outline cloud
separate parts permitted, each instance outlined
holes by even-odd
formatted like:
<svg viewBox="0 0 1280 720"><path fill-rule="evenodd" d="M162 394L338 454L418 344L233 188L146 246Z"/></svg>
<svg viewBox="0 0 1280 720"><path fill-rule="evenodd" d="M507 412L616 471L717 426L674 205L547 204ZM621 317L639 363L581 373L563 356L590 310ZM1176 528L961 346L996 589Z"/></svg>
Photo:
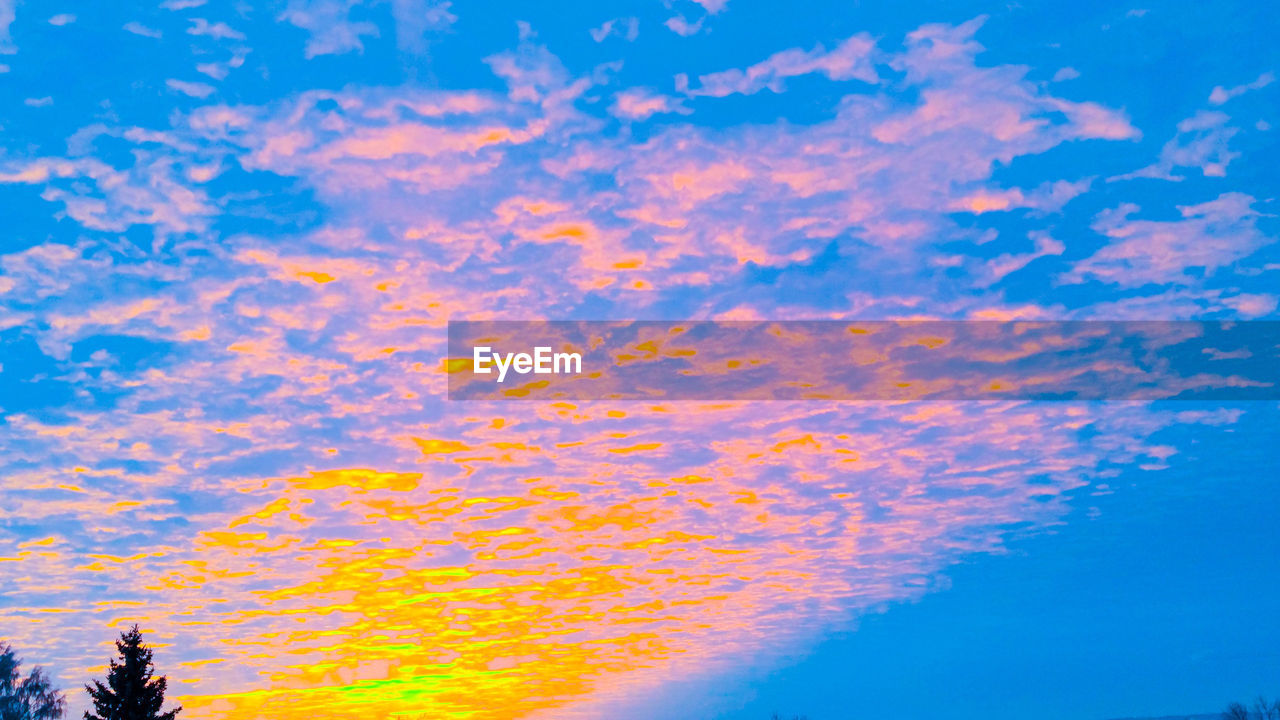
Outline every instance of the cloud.
<svg viewBox="0 0 1280 720"><path fill-rule="evenodd" d="M589 33L594 41L599 43L611 36L618 36L629 42L636 40L639 34L639 20L633 17L611 19L605 22L600 27L590 29Z"/></svg>
<svg viewBox="0 0 1280 720"><path fill-rule="evenodd" d="M118 169L93 158L47 158L11 166L0 172L0 183L40 184L45 186L40 196L43 200L61 205L68 216L90 229L119 232L140 224L153 226L161 236L199 232L205 228L214 210L203 192L190 188L175 175L175 161L161 155L141 151L132 167Z"/></svg>
<svg viewBox="0 0 1280 720"><path fill-rule="evenodd" d="M955 212L1054 212L1090 186L1088 180L1045 179L1033 188L992 188L988 182L994 166L1080 138L1129 138L1134 132L1121 115L1099 105L1064 101L1024 79L1024 69L975 66L976 44L966 46L967 59L947 53L936 63L918 55L936 50L916 43L886 61L915 63L909 96L891 88L848 96L830 121L788 130L748 126L719 131L673 126L634 148L623 138L604 137L584 108L602 79L574 77L548 49L526 41L517 49L488 58L491 69L509 85L506 97L485 93L310 93L263 116L262 110L210 108L191 117L202 133L245 149L244 166L298 176L336 203L376 203L395 233L410 232L456 274L455 262L476 251L470 271L503 278L515 268L480 237L499 238L512 249L536 245L550 262L571 264L566 276L577 287L601 293L634 313L628 294L725 281L746 262L782 266L810 258L833 237L852 232L873 248L902 248L958 232L951 217ZM530 209L502 213L497 227L480 215L462 224L423 214L421 196L490 196L495 207ZM632 118L681 109L674 99L634 87L615 94L608 110ZM841 53L801 51L773 57L800 57L808 70L846 72ZM911 266L869 252L862 262L912 274ZM512 303L545 293L540 287L505 287ZM603 173L621 196L586 189ZM795 68L796 63L774 62L771 67Z"/></svg>
<svg viewBox="0 0 1280 720"><path fill-rule="evenodd" d="M681 99L654 93L642 88L634 88L617 93L613 104L610 109L611 113L620 118L631 120L644 120L655 114L677 113L686 114L693 112L681 104Z"/></svg>
<svg viewBox="0 0 1280 720"><path fill-rule="evenodd" d="M1133 219L1139 209L1136 205L1126 204L1099 214L1092 227L1111 242L1089 257L1077 262L1071 271L1062 275L1060 281L1066 283L1080 283L1089 278L1126 287L1138 287L1149 283L1183 285L1194 283L1195 270L1211 275L1234 264L1275 241L1258 230L1256 223L1259 214L1252 208L1255 198L1241 193L1224 193L1214 200L1194 205L1178 207L1183 219L1170 221Z"/></svg>
<svg viewBox="0 0 1280 720"><path fill-rule="evenodd" d="M1239 294L1224 296L1221 302L1244 318L1264 318L1274 315L1280 303L1280 296L1260 293L1239 293Z"/></svg>
<svg viewBox="0 0 1280 720"><path fill-rule="evenodd" d="M1025 192L1019 188L1014 188L999 190L983 189L955 200L950 207L957 211L978 214L989 212L998 212L1022 208L1031 208L1051 212L1058 211L1068 202L1088 190L1091 181L1087 179L1077 182L1059 181L1052 183L1045 183L1033 191Z"/></svg>
<svg viewBox="0 0 1280 720"><path fill-rule="evenodd" d="M363 37L379 37L380 32L376 23L368 20L352 20L352 11L365 4L360 0L291 0L278 18L310 33L304 53L308 59L323 55L340 54L364 51ZM394 21L397 47L404 52L421 52L426 48L427 34L449 28L458 19L450 11L451 3L443 0L388 0Z"/></svg>
<svg viewBox="0 0 1280 720"><path fill-rule="evenodd" d="M682 15L676 15L665 21L664 25L673 32L683 37L688 37L698 33L702 28L703 22L706 18L700 18L695 22L691 23Z"/></svg>
<svg viewBox="0 0 1280 720"><path fill-rule="evenodd" d="M1180 122L1177 127L1177 134L1162 147L1159 159L1156 163L1136 171L1107 179L1113 181L1147 178L1175 181L1182 181L1184 177L1173 172L1176 167L1196 167L1207 177L1225 177L1227 165L1240 154L1230 149L1229 142L1239 132L1238 128L1228 126L1229 116L1222 112L1202 110L1195 115Z"/></svg>
<svg viewBox="0 0 1280 720"><path fill-rule="evenodd" d="M13 45L10 29L16 17L16 0L0 0L0 54L11 54L16 52L16 46Z"/></svg>
<svg viewBox="0 0 1280 720"><path fill-rule="evenodd" d="M150 28L136 21L130 21L123 26L123 29L135 35L157 39L162 37L162 32L158 30Z"/></svg>
<svg viewBox="0 0 1280 720"><path fill-rule="evenodd" d="M336 464L297 474L220 477L194 485L180 476L123 474L67 464L48 476L17 474L6 485L7 511L46 516L42 536L13 543L6 569L60 589L62 612L42 623L44 639L24 635L25 619L49 597L39 584L18 580L2 618L45 658L65 662L101 651L93 641L48 644L49 634L78 639L108 618L143 622L162 643L170 675L191 712L270 718L361 717L396 709L451 710L491 718L551 709L560 717L591 716L593 706L621 703L661 678L722 668L741 655L812 640L804 628L847 626L849 612L921 596L936 570L968 554L998 551L1009 526L1044 527L1062 516L1066 494L1083 490L1102 459L1135 462L1164 452L1143 439L1172 420L1125 408L1094 409L936 406L840 412L782 405L766 420L746 408L663 413L602 405L578 408L579 423L552 414L473 423L451 416L397 450L403 468ZM66 458L107 441L113 454L191 462L218 447L205 438L242 434L260 445L289 426L232 427L154 415L133 415L129 426L108 430L93 416L71 426L51 426L21 415L13 420L22 435L42 437ZM161 540L178 517L178 486L221 501L182 515L182 540ZM707 426L739 426L735 439L706 440ZM455 680L441 685L424 666L445 666ZM137 594L108 589L150 586L145 605ZM1081 444L1079 427L1104 440ZM558 468L554 479L537 478L546 467ZM207 672L209 664L244 672ZM338 439L339 454L356 445ZM261 674L278 678L263 688Z"/></svg>
<svg viewBox="0 0 1280 720"><path fill-rule="evenodd" d="M717 14L726 8L729 0L692 0L695 2L706 10L710 14Z"/></svg>
<svg viewBox="0 0 1280 720"><path fill-rule="evenodd" d="M218 40L245 40L246 36L223 22L211 22L204 18L193 18L187 33L196 36L208 37Z"/></svg>
<svg viewBox="0 0 1280 720"><path fill-rule="evenodd" d="M683 37L688 37L699 33L702 29L707 18L723 11L728 4L728 0L691 0L691 2L701 7L705 14L692 22L681 12L667 19L663 24L671 31Z"/></svg>
<svg viewBox="0 0 1280 720"><path fill-rule="evenodd" d="M735 69L699 76L697 88L689 87L687 77L682 75L677 78L677 89L692 96L723 97L734 93L749 95L767 88L775 92L783 92L785 79L819 72L834 81L857 80L875 84L879 78L874 68L875 42L868 34L859 34L846 39L830 52L819 46L807 51L792 49L776 53L768 58L743 70Z"/></svg>
<svg viewBox="0 0 1280 720"><path fill-rule="evenodd" d="M205 98L212 94L215 89L211 86L204 83L184 81L175 79L169 79L165 81L167 86L183 94L197 98Z"/></svg>
<svg viewBox="0 0 1280 720"><path fill-rule="evenodd" d="M397 47L403 51L420 52L425 49L428 33L439 32L451 26L458 18L450 12L451 3L443 0L391 0L392 13L395 23Z"/></svg>
<svg viewBox="0 0 1280 720"><path fill-rule="evenodd" d="M989 273L989 282L993 284L1002 280L1009 275L1025 268L1033 261L1043 257L1060 256L1065 252L1065 244L1042 232L1032 233L1030 238L1033 242L1034 248L1030 253L1010 253L1001 255L986 261L986 268Z"/></svg>
<svg viewBox="0 0 1280 720"><path fill-rule="evenodd" d="M1230 88L1219 86L1214 87L1209 97L1209 102L1214 105L1222 105L1234 98L1253 90L1264 88L1274 82L1275 78L1274 74L1270 72L1264 72L1253 82Z"/></svg>
<svg viewBox="0 0 1280 720"><path fill-rule="evenodd" d="M379 32L375 24L368 21L352 21L349 16L351 9L358 4L358 0L289 0L287 7L280 15L280 19L308 32L310 36L306 44L305 54L308 59L322 55L339 54L363 50L362 36L378 36Z"/></svg>
<svg viewBox="0 0 1280 720"><path fill-rule="evenodd" d="M197 63L195 70L216 80L220 80L224 79L229 75L231 70L242 67L248 55L248 50L240 49L235 52L228 60L221 62Z"/></svg>

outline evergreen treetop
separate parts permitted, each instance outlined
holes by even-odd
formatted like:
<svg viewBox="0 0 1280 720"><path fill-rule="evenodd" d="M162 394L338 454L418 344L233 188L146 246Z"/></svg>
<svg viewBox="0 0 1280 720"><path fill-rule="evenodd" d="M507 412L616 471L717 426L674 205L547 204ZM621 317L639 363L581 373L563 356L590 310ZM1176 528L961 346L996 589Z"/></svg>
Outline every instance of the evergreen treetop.
<svg viewBox="0 0 1280 720"><path fill-rule="evenodd" d="M135 625L115 642L120 658L111 660L106 684L97 681L85 686L93 702L94 712L85 711L84 720L173 720L181 710L181 706L161 713L168 681L164 676L154 677L152 650L142 643L142 637L139 626Z"/></svg>

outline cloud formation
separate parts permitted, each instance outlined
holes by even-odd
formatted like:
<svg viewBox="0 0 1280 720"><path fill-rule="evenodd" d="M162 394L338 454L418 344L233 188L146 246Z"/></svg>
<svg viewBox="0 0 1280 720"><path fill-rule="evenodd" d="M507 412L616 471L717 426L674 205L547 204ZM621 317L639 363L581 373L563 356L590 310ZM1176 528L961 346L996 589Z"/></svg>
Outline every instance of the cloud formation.
<svg viewBox="0 0 1280 720"><path fill-rule="evenodd" d="M427 33L467 27L467 9L434 3L309 0L269 18L172 1L173 17L118 18L110 29L187 40L180 62L158 63L142 91L86 101L50 88L59 106L84 108L84 122L39 142L6 142L0 157L0 189L14 199L13 243L0 254L0 333L23 353L5 360L3 411L0 501L0 621L72 686L101 665L107 626L142 622L193 718L367 717L395 712L496 717L633 717L635 696L671 677L731 670L735 658L808 643L876 607L921 597L950 564L1058 523L1076 499L1103 492L1118 468L1157 467L1177 454L1157 433L1232 421L1229 413L1187 414L1137 406L949 405L822 406L647 403L548 403L527 407L445 403L444 328L449 318L887 318L1274 317L1277 268L1268 197L1235 176L1251 134L1219 109L1193 115L1164 148L1148 144L1136 118L1078 80L1069 92L1043 81L1061 59L1034 68L984 54L982 21L923 25L900 37L859 30L820 44L810 37L761 50L754 63L706 72L666 51L649 66L633 55L647 43L714 43L740 8L704 2L688 39L638 32L641 18L583 21L568 52L524 26L453 56L445 39L423 59ZM1175 197L1139 195L1142 183L1095 181L1151 162L1159 178L1192 167ZM373 74L379 57L412 55L427 83ZM35 132L30 116L16 116L8 139ZM331 76L334 53L352 75ZM670 9L642 18L654 28ZM725 119L734 102L752 111Z"/></svg>

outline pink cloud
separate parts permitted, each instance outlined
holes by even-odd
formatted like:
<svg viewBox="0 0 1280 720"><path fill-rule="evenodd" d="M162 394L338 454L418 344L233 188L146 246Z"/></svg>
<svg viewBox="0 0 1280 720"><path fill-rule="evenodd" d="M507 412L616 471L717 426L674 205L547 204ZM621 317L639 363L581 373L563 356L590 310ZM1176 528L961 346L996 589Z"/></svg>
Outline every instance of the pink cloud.
<svg viewBox="0 0 1280 720"><path fill-rule="evenodd" d="M688 114L693 112L682 105L680 99L654 93L642 88L633 88L618 93L613 104L610 109L611 113L620 118L632 120L644 120L656 114L664 114L671 113Z"/></svg>
<svg viewBox="0 0 1280 720"><path fill-rule="evenodd" d="M1197 167L1205 177L1225 177L1227 165L1240 154L1229 148L1230 140L1238 134L1238 128L1228 126L1229 117L1222 112L1201 110L1191 117L1179 122L1176 135L1163 146L1157 162L1139 170L1108 179L1114 181L1147 178L1180 181L1185 178L1173 172L1176 167Z"/></svg>
<svg viewBox="0 0 1280 720"><path fill-rule="evenodd" d="M1126 287L1136 287L1149 283L1187 284L1191 282L1190 271L1201 269L1208 275L1229 267L1275 240L1262 234L1256 227L1257 212L1252 207L1255 198L1239 193L1224 193L1214 200L1195 205L1178 207L1183 219L1171 221L1139 220L1130 217L1140 209L1136 205L1128 204L1100 213L1092 227L1111 241L1093 255L1078 262L1071 270L1060 277L1061 282L1078 283L1090 278Z"/></svg>
<svg viewBox="0 0 1280 720"><path fill-rule="evenodd" d="M1270 72L1265 72L1252 82L1231 88L1226 88L1222 86L1215 86L1209 97L1209 102L1214 105L1222 105L1232 99L1248 92L1266 87L1276 80L1274 74Z"/></svg>
<svg viewBox="0 0 1280 720"><path fill-rule="evenodd" d="M686 76L677 77L677 88L691 96L723 97L732 94L753 94L767 88L775 92L783 92L785 79L819 72L834 81L857 80L875 84L879 79L874 67L875 41L865 33L849 37L829 52L820 45L808 51L792 49L773 54L768 58L743 70L736 69L698 76L699 87L689 88Z"/></svg>
<svg viewBox="0 0 1280 720"><path fill-rule="evenodd" d="M599 43L612 36L618 36L629 42L635 41L639 34L639 20L633 17L609 19L600 26L589 31L592 38L595 42Z"/></svg>
<svg viewBox="0 0 1280 720"><path fill-rule="evenodd" d="M692 36L700 31L705 18L701 18L695 22L691 23L683 15L676 15L665 21L664 25L673 32L684 37Z"/></svg>

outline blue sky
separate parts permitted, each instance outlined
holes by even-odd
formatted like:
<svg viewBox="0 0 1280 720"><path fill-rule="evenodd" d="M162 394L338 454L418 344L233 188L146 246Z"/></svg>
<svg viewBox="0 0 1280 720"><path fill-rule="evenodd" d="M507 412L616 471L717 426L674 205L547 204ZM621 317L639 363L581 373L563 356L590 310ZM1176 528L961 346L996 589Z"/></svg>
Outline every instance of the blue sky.
<svg viewBox="0 0 1280 720"><path fill-rule="evenodd" d="M1008 554L969 561L947 572L944 588L915 604L868 617L854 632L833 639L791 668L774 675L743 708L724 717L766 717L774 709L791 708L810 717L843 717L854 707L860 716L1018 717L1033 712L1042 717L1143 717L1218 712L1222 698L1252 698L1273 685L1279 658L1271 615L1273 583L1264 569L1279 550L1268 499L1274 495L1274 454L1256 441L1276 419L1268 409L1229 432L1215 429L1196 440L1202 450L1175 467L1124 484L1112 497L1081 499L1060 529L1011 543Z"/></svg>
<svg viewBox="0 0 1280 720"><path fill-rule="evenodd" d="M448 403L441 368L448 319L974 319L1279 320L1277 8L1264 3L815 3L794 7L740 0L458 5L432 0L283 0L260 4L170 0L152 5L0 0L0 631L70 689L102 670L113 631L140 622L190 717L743 718L802 712L810 717L1101 718L1215 711L1231 700L1279 692L1275 504L1275 404L999 403L709 405Z"/></svg>

